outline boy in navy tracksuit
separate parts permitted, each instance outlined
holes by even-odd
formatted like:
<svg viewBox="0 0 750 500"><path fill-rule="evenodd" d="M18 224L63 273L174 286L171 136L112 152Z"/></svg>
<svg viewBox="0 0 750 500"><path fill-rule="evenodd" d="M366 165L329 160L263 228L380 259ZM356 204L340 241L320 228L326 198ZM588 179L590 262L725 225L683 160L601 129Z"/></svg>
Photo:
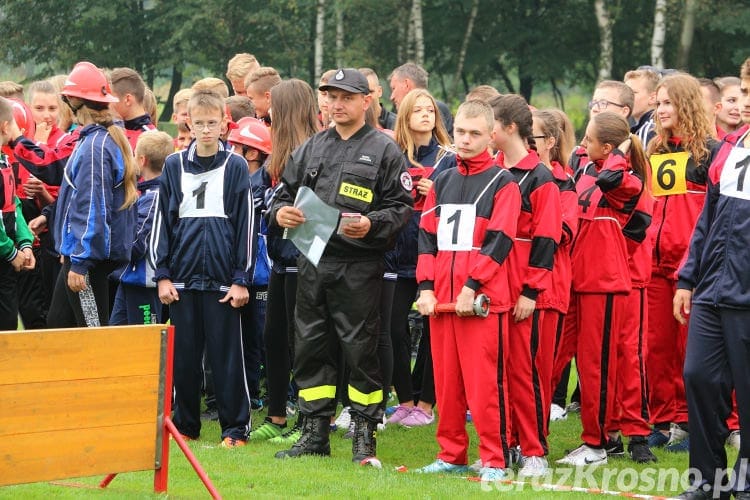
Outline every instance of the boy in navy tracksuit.
<svg viewBox="0 0 750 500"><path fill-rule="evenodd" d="M155 270L153 261L147 258L149 240L158 203L159 182L165 158L174 151L172 138L164 132L153 130L141 134L136 145L135 157L139 167L142 180L138 184L139 197L137 202L138 216L136 237L133 243L131 262L114 272L114 278L120 282L115 296L113 309L110 319L110 325L154 324L163 322L162 307L153 278Z"/></svg>
<svg viewBox="0 0 750 500"><path fill-rule="evenodd" d="M692 236L686 260L678 272L677 290L673 300L673 315L683 325L688 323L688 331L684 372L690 438L689 449L689 462L693 485L679 497L690 499L728 498L731 490L737 499L750 499L750 440L746 433L750 426L750 299L750 199L747 168L750 163L750 132L744 131L727 137L716 154L708 172L706 200ZM729 433L725 422L732 409L731 390L735 389L742 438L732 477L728 479L721 477L728 465L724 443ZM750 122L750 57L741 67L741 117L746 124Z"/></svg>
<svg viewBox="0 0 750 500"><path fill-rule="evenodd" d="M219 419L222 430L222 447L243 446L247 441L249 401L245 380L239 309L248 302L249 278L253 261L252 249L253 204L246 161L228 149L219 138L227 123L222 97L212 91L196 91L188 104L190 125L197 138L186 150L171 154L166 160L160 182L159 207L152 234L151 251L155 263L159 297L163 304L170 304L170 316L176 328L174 364L175 403L174 423L184 437L198 439L201 427L200 412L201 363L204 344L207 360L213 373Z"/></svg>

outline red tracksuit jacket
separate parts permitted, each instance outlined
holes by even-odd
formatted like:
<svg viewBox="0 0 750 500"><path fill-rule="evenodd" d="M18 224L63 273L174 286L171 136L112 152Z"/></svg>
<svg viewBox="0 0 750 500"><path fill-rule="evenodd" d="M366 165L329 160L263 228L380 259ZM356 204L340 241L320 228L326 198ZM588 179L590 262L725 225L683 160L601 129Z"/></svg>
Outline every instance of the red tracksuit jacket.
<svg viewBox="0 0 750 500"><path fill-rule="evenodd" d="M554 256L554 265L552 273L552 285L550 289L542 293L539 303L548 303L550 308L562 313L567 313L570 300L571 276L571 245L578 228L578 198L574 182L569 172L559 162L552 162L552 174L560 192L562 223L562 229L560 243Z"/></svg>
<svg viewBox="0 0 750 500"><path fill-rule="evenodd" d="M652 154L649 159L652 167L652 192L655 198L653 221L648 232L653 241L653 273L673 279L686 252L695 224L704 204L708 171L712 155L708 155L698 165L684 149L679 138L673 137L668 141L669 153L663 154ZM715 149L718 143L711 139L707 144L709 150Z"/></svg>
<svg viewBox="0 0 750 500"><path fill-rule="evenodd" d="M426 200L420 224L417 275L420 290L433 289L439 303L450 303L455 301L463 286L467 286L490 297L490 311L496 313L508 311L515 299L509 294L506 260L512 248L521 206L520 191L511 174L495 166L489 154L485 152L467 161L457 157L457 168L449 169L438 175ZM463 210L468 205L475 206L475 218L464 217L471 214L472 209Z"/></svg>
<svg viewBox="0 0 750 500"><path fill-rule="evenodd" d="M602 165L595 163L589 163L577 181L579 229L572 246L572 289L579 293L629 293L632 286L628 261L628 251L623 229L630 219L643 187L642 180L630 169L624 156L619 150L614 150Z"/></svg>
<svg viewBox="0 0 750 500"><path fill-rule="evenodd" d="M496 160L497 164L509 170L513 175L521 190L522 208L519 218L515 244L510 257L510 281L511 295L515 302L520 294L537 301L536 307L542 309L552 307L549 293L540 299L539 294L551 288L555 250L560 241L562 228L560 193L551 171L541 162L535 151L530 151L517 165L506 167L503 153L498 154Z"/></svg>

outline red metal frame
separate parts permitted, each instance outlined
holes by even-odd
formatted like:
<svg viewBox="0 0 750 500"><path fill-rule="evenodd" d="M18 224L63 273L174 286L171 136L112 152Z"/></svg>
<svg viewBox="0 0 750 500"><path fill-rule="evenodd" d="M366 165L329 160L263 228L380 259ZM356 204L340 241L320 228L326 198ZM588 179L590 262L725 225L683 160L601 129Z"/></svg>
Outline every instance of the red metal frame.
<svg viewBox="0 0 750 500"><path fill-rule="evenodd" d="M163 426L161 437L162 441L160 467L154 470L154 491L158 493L167 492L170 436L173 438L191 465L213 499L221 499L221 496L212 483L198 460L192 452L170 418L172 398L174 338L174 326L168 326L167 331L167 347L165 383L164 391ZM99 488L106 488L116 476L116 474L109 474L99 484Z"/></svg>

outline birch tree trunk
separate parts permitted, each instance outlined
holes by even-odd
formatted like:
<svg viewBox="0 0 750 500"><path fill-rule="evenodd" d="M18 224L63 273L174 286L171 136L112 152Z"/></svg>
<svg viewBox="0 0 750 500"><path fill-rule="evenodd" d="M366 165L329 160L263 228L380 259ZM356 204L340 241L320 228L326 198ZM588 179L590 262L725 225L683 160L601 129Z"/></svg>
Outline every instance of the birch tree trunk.
<svg viewBox="0 0 750 500"><path fill-rule="evenodd" d="M318 81L322 73L324 42L325 16L325 0L317 0L316 25L316 32L314 42L314 63L315 81Z"/></svg>
<svg viewBox="0 0 750 500"><path fill-rule="evenodd" d="M473 0L467 26L460 49L456 71L453 82L453 97L458 93L458 88L461 78L465 62L466 54L473 30L474 23L478 13L479 0Z"/></svg>
<svg viewBox="0 0 750 500"><path fill-rule="evenodd" d="M686 0L685 5L685 10L682 27L678 52L678 57L676 66L681 69L687 70L689 66L689 58L694 36L696 11L698 6L697 0Z"/></svg>
<svg viewBox="0 0 750 500"><path fill-rule="evenodd" d="M655 0L654 27L651 48L651 65L662 70L665 66L664 57L664 48L667 26L665 17L667 6L667 0Z"/></svg>
<svg viewBox="0 0 750 500"><path fill-rule="evenodd" d="M341 0L338 0L335 5L336 21L336 37L335 41L336 61L336 67L340 68L344 66L343 60L344 42L344 8Z"/></svg>
<svg viewBox="0 0 750 500"><path fill-rule="evenodd" d="M424 59L424 40L423 25L421 0L413 0L412 5L411 14L413 30L414 54L414 62L423 67Z"/></svg>
<svg viewBox="0 0 750 500"><path fill-rule="evenodd" d="M604 0L595 0L595 12L600 35L600 54L598 78L599 81L611 78L613 58L612 27L610 16Z"/></svg>

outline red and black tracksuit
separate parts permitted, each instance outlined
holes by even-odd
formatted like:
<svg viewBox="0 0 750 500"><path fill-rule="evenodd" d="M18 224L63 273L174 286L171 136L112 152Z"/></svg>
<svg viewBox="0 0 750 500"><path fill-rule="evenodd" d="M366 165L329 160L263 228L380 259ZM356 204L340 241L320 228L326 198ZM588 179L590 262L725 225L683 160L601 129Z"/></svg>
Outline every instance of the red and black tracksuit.
<svg viewBox="0 0 750 500"><path fill-rule="evenodd" d="M705 199L707 177L710 160L708 154L699 164L686 152L680 138L672 137L668 143L669 152L664 154L652 154L649 160L652 166L652 189L655 199L653 220L648 232L653 241L653 263L651 280L647 288L649 326L647 332L646 376L648 385L650 418L652 423L662 430L668 429L670 422L687 423L687 410L682 373L687 335L687 327L680 325L674 317L672 311L672 304L676 289L676 272L686 253L691 235ZM711 139L706 146L711 150L717 143Z"/></svg>
<svg viewBox="0 0 750 500"><path fill-rule="evenodd" d="M630 219L643 188L642 180L632 172L624 155L615 149L604 162L590 163L582 169L577 181L579 228L572 245L572 290L570 308L565 320L563 338L557 353L556 366L564 366L575 354L581 390L582 441L590 447L603 448L607 441L606 427L614 407L618 335L622 327L623 316L627 313L627 297L632 287L628 258L629 253L623 229Z"/></svg>
<svg viewBox="0 0 750 500"><path fill-rule="evenodd" d="M520 191L511 174L495 165L487 152L467 160L457 158L457 168L445 171L437 177L427 197L420 226L417 277L420 290L434 290L438 303L454 303L463 286L490 297L490 314L485 318L475 316L461 317L446 312L430 318L436 393L440 406L440 418L437 425L437 440L440 447L438 458L453 464L467 464L469 437L465 430L467 405L471 411L479 439L479 455L484 466L505 468L507 464L509 417L506 368L507 352L507 314L513 303L508 284L508 257L514 242L521 205ZM467 239L469 248L452 244ZM464 214L471 215L475 209L475 217L460 218Z"/></svg>
<svg viewBox="0 0 750 500"><path fill-rule="evenodd" d="M509 272L511 297L515 302L522 296L536 301L534 313L522 321L509 320L509 374L511 413L512 445L520 444L525 456L545 456L548 452L546 435L549 407L544 407L544 402L550 399L551 383L555 338L555 330L543 329L544 318L549 309L561 301L551 289L555 251L561 238L562 228L562 212L560 200L560 192L550 169L540 161L535 151L530 152L514 166L505 165L504 156L499 153L497 163L510 171L521 189L522 207L519 217L515 243L509 257Z"/></svg>
<svg viewBox="0 0 750 500"><path fill-rule="evenodd" d="M133 152L135 152L137 141L141 134L146 131L152 130L156 130L156 126L152 122L151 117L147 114L145 114L129 120L124 120L123 125L125 134Z"/></svg>
<svg viewBox="0 0 750 500"><path fill-rule="evenodd" d="M560 200L562 211L562 229L560 242L555 253L551 289L545 292L550 298L544 301L549 301L550 305L544 316L541 328L545 332L544 336L552 335L554 339L554 350L550 367L551 370L548 391L544 392L543 407L546 413L551 406L559 374L555 381L555 364L556 354L561 340L565 316L569 309L572 274L571 265L571 244L578 227L578 198L574 181L570 172L558 162L553 161L551 166L554 179L560 192ZM545 420L545 434L549 435L548 416Z"/></svg>
<svg viewBox="0 0 750 500"><path fill-rule="evenodd" d="M615 397L615 408L607 427L608 431L620 431L626 436L646 436L650 433L647 390L645 370L645 355L647 351L646 332L648 321L647 294L646 290L651 274L652 241L647 232L652 220L654 200L649 191L644 189L629 220L623 229L629 253L628 263L630 271L632 287L627 297L627 313L624 317L617 345L617 371Z"/></svg>

